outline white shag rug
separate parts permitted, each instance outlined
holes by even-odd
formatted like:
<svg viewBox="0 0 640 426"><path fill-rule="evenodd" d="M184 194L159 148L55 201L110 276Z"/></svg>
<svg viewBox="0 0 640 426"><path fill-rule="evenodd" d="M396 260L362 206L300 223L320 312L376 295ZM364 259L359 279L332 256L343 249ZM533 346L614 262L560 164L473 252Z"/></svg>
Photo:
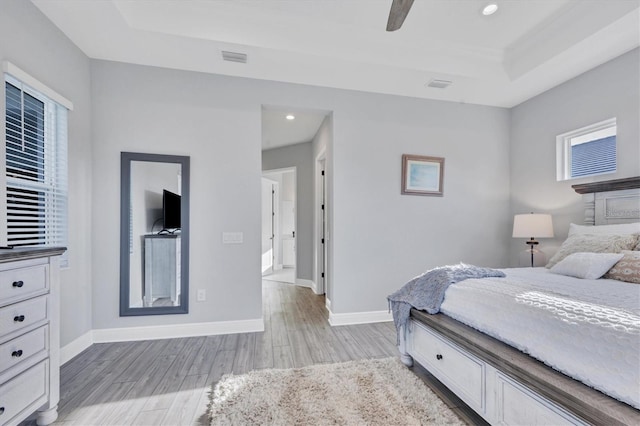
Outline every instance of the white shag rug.
<svg viewBox="0 0 640 426"><path fill-rule="evenodd" d="M242 375L225 375L219 382L212 386L208 413L211 425L429 425L465 425L413 372L405 367L396 357L331 364L323 364L294 369L283 369L258 370Z"/></svg>

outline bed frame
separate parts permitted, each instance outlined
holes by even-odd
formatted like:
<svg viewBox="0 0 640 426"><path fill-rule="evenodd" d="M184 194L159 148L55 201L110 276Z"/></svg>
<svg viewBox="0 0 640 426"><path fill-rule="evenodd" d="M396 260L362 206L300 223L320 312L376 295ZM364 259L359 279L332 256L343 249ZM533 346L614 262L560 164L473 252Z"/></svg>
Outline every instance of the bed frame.
<svg viewBox="0 0 640 426"><path fill-rule="evenodd" d="M510 346L442 314L430 315L412 308L410 320L406 328L401 330L399 347L402 363L411 367L415 361L425 368L489 423L513 425L587 424L602 425L631 425L640 424L640 411L568 377ZM573 185L574 190L583 196L585 208L585 224L594 225L635 222L640 220L640 177L587 184Z"/></svg>

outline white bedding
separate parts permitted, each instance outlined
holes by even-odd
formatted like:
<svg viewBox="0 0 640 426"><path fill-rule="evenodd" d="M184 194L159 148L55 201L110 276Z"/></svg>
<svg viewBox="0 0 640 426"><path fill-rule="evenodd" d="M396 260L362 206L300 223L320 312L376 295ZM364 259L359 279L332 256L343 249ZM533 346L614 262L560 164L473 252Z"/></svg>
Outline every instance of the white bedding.
<svg viewBox="0 0 640 426"><path fill-rule="evenodd" d="M506 278L469 279L449 286L440 312L509 344L538 359L557 370L611 396L640 409L640 285L605 279L591 280L574 278L550 273L546 268L516 268L502 270L507 274Z"/></svg>

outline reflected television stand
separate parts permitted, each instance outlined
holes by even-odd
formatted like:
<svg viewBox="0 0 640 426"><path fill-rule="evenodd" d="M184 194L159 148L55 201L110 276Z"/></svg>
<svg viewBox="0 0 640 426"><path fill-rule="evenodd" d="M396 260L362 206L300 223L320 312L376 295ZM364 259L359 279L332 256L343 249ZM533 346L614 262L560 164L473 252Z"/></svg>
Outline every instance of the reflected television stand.
<svg viewBox="0 0 640 426"><path fill-rule="evenodd" d="M144 307L167 306L178 306L180 302L180 262L181 238L179 232L170 233L149 234L144 236L144 263L145 267L144 284Z"/></svg>

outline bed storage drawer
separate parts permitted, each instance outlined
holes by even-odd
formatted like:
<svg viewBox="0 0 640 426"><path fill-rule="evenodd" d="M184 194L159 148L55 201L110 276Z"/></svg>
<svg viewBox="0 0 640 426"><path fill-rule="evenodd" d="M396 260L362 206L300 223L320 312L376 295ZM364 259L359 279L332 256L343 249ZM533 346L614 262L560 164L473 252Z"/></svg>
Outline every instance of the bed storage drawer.
<svg viewBox="0 0 640 426"><path fill-rule="evenodd" d="M547 400L541 398L533 392L502 374L497 371L496 376L496 417L499 424L510 425L570 425L585 425L585 423L553 404Z"/></svg>
<svg viewBox="0 0 640 426"><path fill-rule="evenodd" d="M436 377L448 387L455 392L473 409L480 413L485 412L485 364L480 360L462 351L455 345L444 340L414 321L410 326L409 353L415 358Z"/></svg>

